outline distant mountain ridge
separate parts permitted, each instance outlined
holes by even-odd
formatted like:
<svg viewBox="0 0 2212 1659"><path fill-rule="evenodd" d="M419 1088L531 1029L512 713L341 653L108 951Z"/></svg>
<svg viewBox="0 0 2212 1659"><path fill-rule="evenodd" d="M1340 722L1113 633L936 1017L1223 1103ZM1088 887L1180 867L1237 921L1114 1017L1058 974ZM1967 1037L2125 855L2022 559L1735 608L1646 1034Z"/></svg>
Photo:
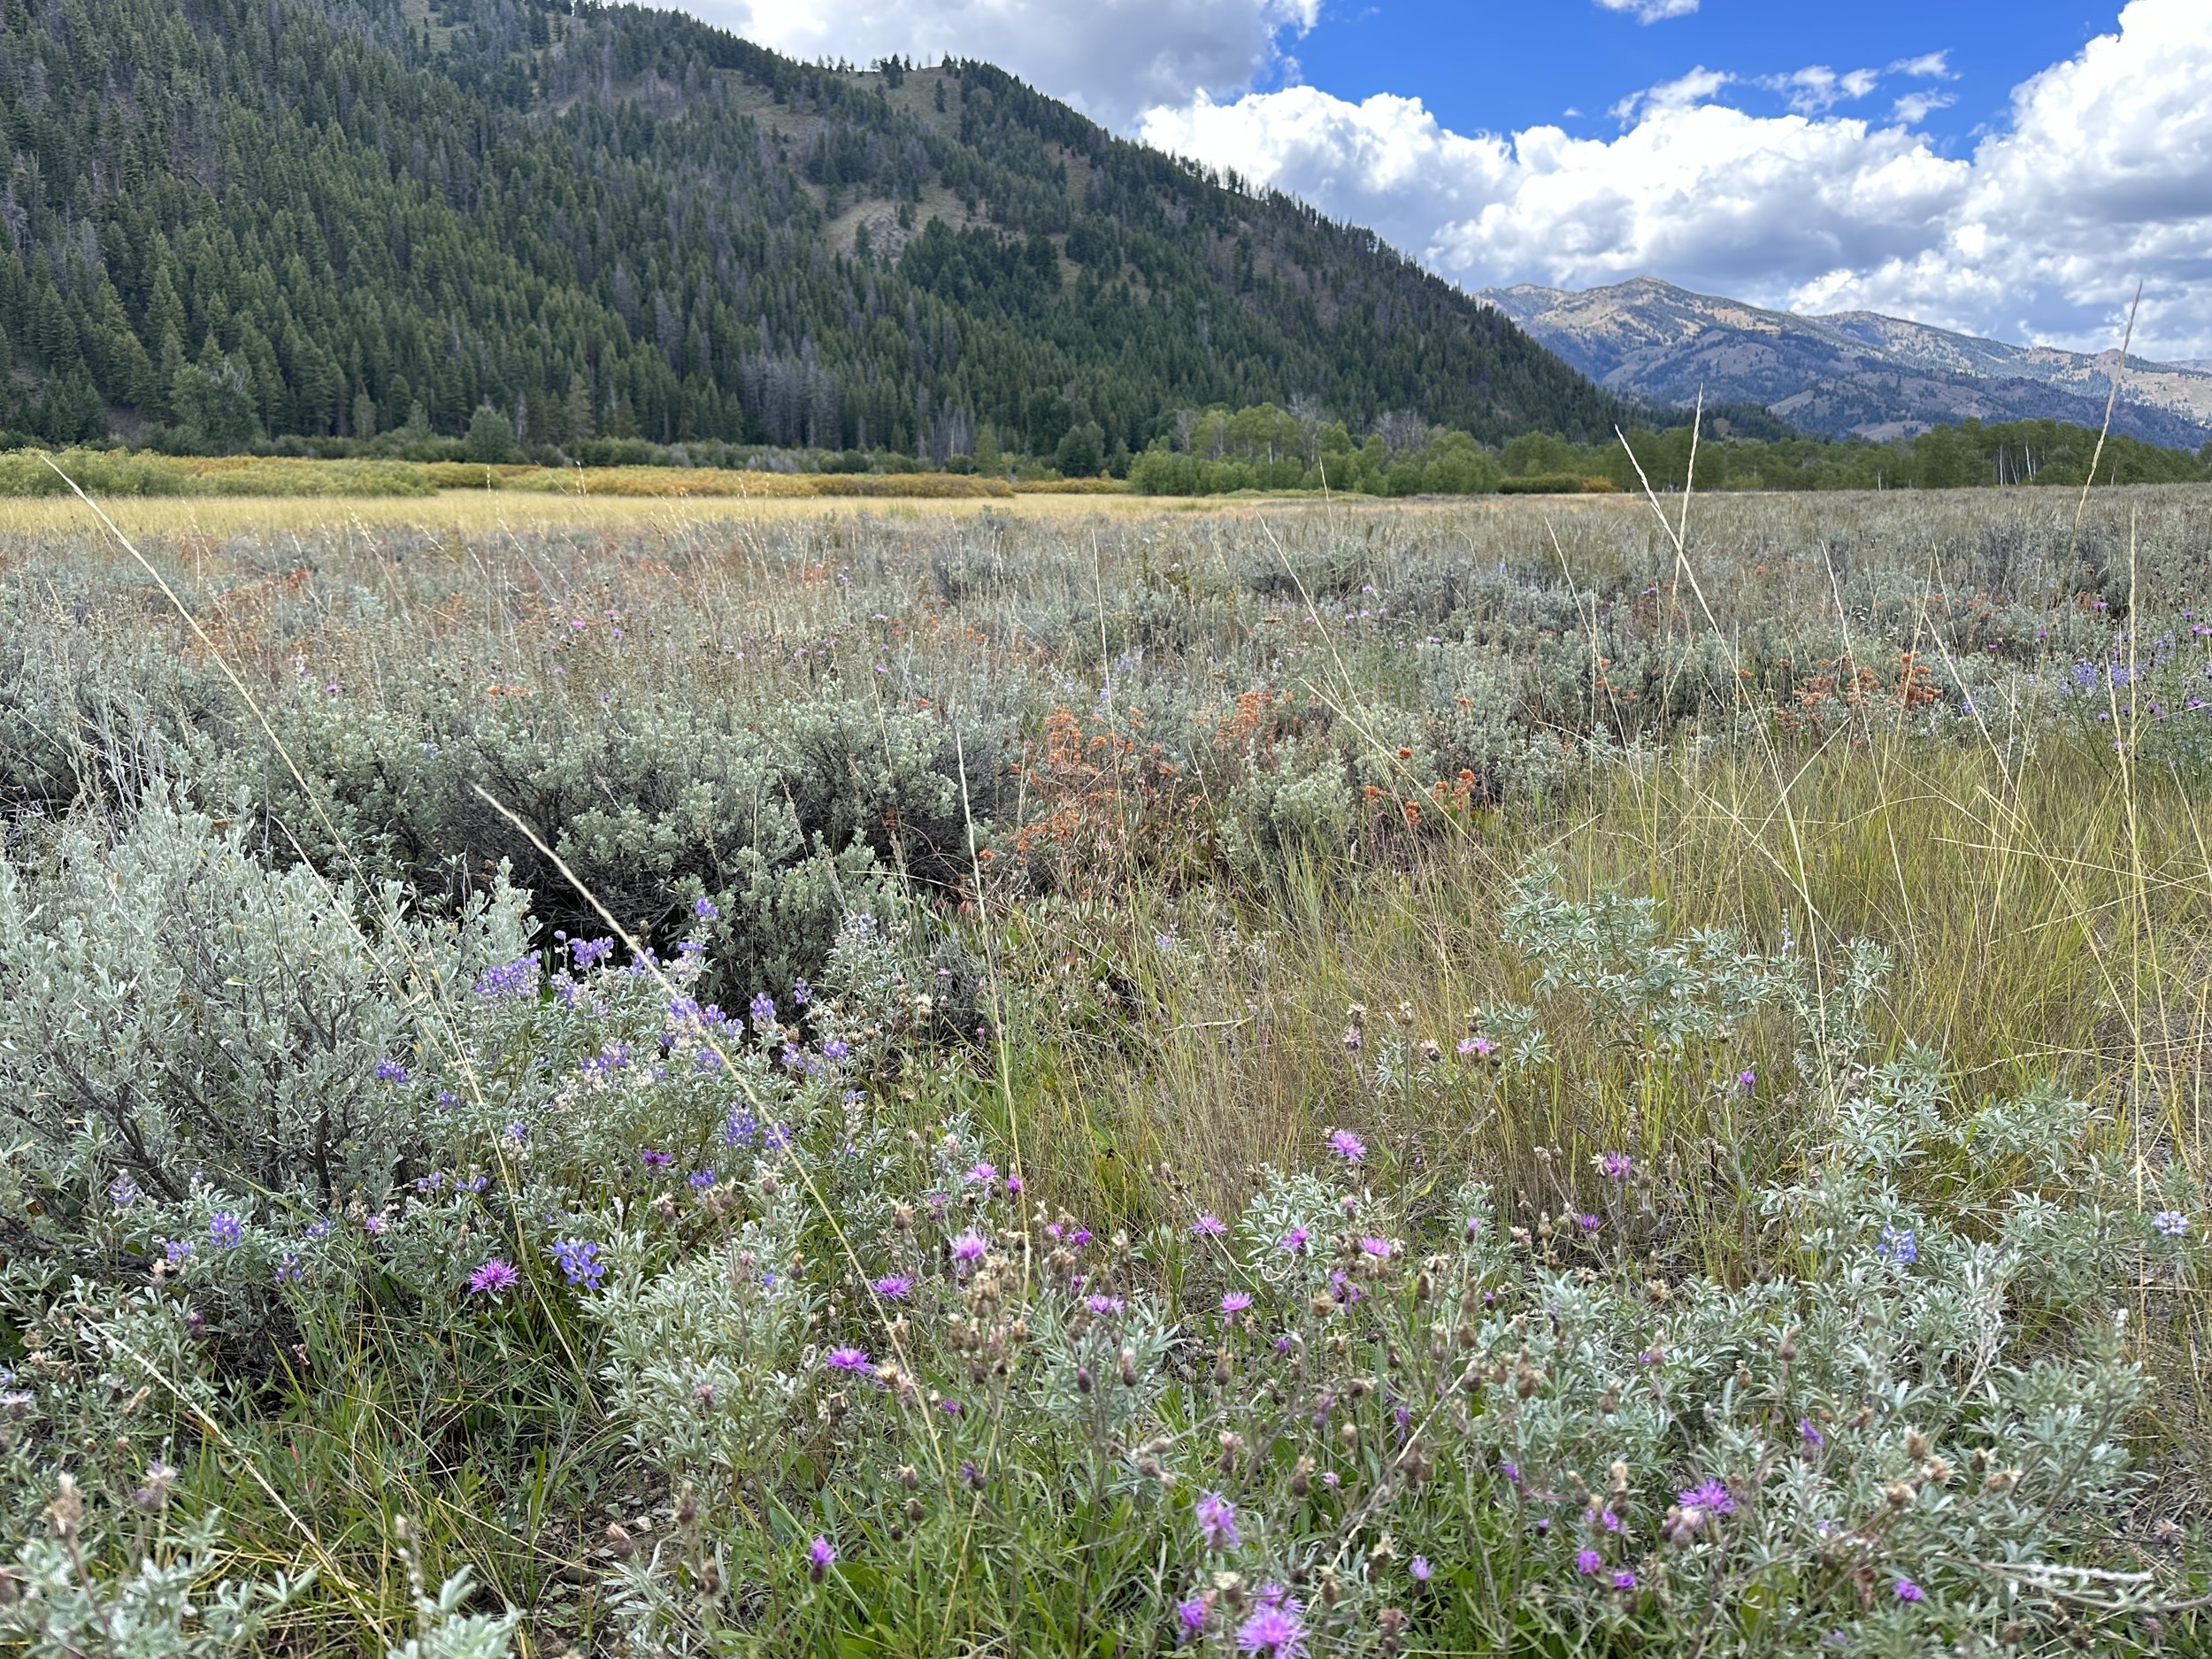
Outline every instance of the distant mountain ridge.
<svg viewBox="0 0 2212 1659"><path fill-rule="evenodd" d="M1609 390L1663 403L1740 401L1759 404L1808 432L1832 437L1895 438L1974 417L1988 422L2051 418L2094 427L2103 420L2116 352L2085 354L2005 343L1863 311L1810 317L1691 292L1652 277L1577 292L1530 285L1486 289L1479 295L1550 349ZM2212 440L2212 373L2201 364L2163 364L2130 357L2113 416L2113 430L2162 445L2194 449Z"/></svg>

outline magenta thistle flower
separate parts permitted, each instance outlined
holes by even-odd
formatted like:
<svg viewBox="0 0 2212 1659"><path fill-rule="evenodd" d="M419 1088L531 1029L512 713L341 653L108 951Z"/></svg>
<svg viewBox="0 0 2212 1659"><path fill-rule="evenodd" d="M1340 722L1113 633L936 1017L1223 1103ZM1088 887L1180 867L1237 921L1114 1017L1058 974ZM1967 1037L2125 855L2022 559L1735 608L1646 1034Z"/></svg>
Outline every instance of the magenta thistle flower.
<svg viewBox="0 0 2212 1659"><path fill-rule="evenodd" d="M1612 1586L1618 1591L1628 1591L1635 1588L1638 1581L1633 1571L1623 1570L1614 1573L1611 1579Z"/></svg>
<svg viewBox="0 0 2212 1659"><path fill-rule="evenodd" d="M1189 1598L1179 1602L1176 1609L1179 1646L1195 1639L1202 1634L1210 1609L1211 1599L1208 1594Z"/></svg>
<svg viewBox="0 0 2212 1659"><path fill-rule="evenodd" d="M1409 1563L1409 1571L1415 1580L1425 1583L1432 1578L1432 1569L1425 1556L1416 1555Z"/></svg>
<svg viewBox="0 0 2212 1659"><path fill-rule="evenodd" d="M987 1240L976 1232L970 1230L955 1238L951 1243L951 1252L955 1260L964 1267L980 1259L987 1252L988 1248Z"/></svg>
<svg viewBox="0 0 2212 1659"><path fill-rule="evenodd" d="M1825 1444L1825 1436L1809 1417L1801 1417L1798 1425L1801 1441L1808 1450L1817 1450Z"/></svg>
<svg viewBox="0 0 2212 1659"><path fill-rule="evenodd" d="M1217 1550L1240 1548L1240 1540L1236 1529L1234 1505L1218 1492L1209 1491L1202 1494L1195 1506L1194 1513L1207 1548Z"/></svg>
<svg viewBox="0 0 2212 1659"><path fill-rule="evenodd" d="M1747 1067L1737 1075L1737 1081L1740 1088L1747 1094L1755 1092L1757 1081L1755 1071Z"/></svg>
<svg viewBox="0 0 2212 1659"><path fill-rule="evenodd" d="M1094 1293L1085 1298L1085 1307L1094 1316L1123 1311L1125 1305L1123 1299Z"/></svg>
<svg viewBox="0 0 2212 1659"><path fill-rule="evenodd" d="M816 1535L810 1547L808 1554L810 1579L818 1583L821 1581L827 1568L838 1559L836 1548L822 1535Z"/></svg>
<svg viewBox="0 0 2212 1659"><path fill-rule="evenodd" d="M472 1294L480 1295L498 1294L513 1287L518 1281L518 1275L515 1267L500 1258L495 1257L487 1260L474 1270L468 1282L468 1289Z"/></svg>
<svg viewBox="0 0 2212 1659"><path fill-rule="evenodd" d="M1295 1602L1286 1601L1279 1605L1260 1605L1238 1628L1235 1643L1240 1653L1265 1656L1269 1659L1302 1659L1307 1651L1305 1641L1306 1633Z"/></svg>
<svg viewBox="0 0 2212 1659"><path fill-rule="evenodd" d="M1924 1589L1909 1578L1901 1577L1893 1583L1893 1593L1899 1601L1915 1604L1924 1600Z"/></svg>
<svg viewBox="0 0 2212 1659"><path fill-rule="evenodd" d="M1223 1315L1233 1315L1245 1311L1251 1307L1253 1299L1249 1294L1241 1292L1232 1292L1225 1294L1221 1299L1220 1307Z"/></svg>
<svg viewBox="0 0 2212 1659"><path fill-rule="evenodd" d="M1678 1493L1679 1502L1686 1508L1694 1508L1709 1514L1724 1515L1734 1513L1735 1506L1732 1497L1724 1483L1717 1479L1709 1477L1694 1486Z"/></svg>
<svg viewBox="0 0 2212 1659"><path fill-rule="evenodd" d="M1578 1552L1575 1558L1577 1573L1586 1576L1594 1575L1598 1572L1602 1563L1601 1557L1597 1550L1586 1548Z"/></svg>
<svg viewBox="0 0 2212 1659"><path fill-rule="evenodd" d="M823 1356L823 1363L829 1368L847 1371L865 1371L871 1367L870 1357L865 1351L852 1347L840 1347L830 1350Z"/></svg>
<svg viewBox="0 0 2212 1659"><path fill-rule="evenodd" d="M1340 1129L1333 1132L1329 1139L1329 1145L1333 1152L1348 1163L1356 1164L1363 1157L1366 1148L1363 1141L1348 1130Z"/></svg>
<svg viewBox="0 0 2212 1659"><path fill-rule="evenodd" d="M1389 1260L1394 1248L1389 1240L1379 1237L1371 1236L1362 1238L1360 1244L1362 1251L1371 1256L1384 1260Z"/></svg>
<svg viewBox="0 0 2212 1659"><path fill-rule="evenodd" d="M911 1293L913 1282L910 1275L894 1274L873 1280L871 1287L876 1295L884 1300L893 1301L902 1300Z"/></svg>
<svg viewBox="0 0 2212 1659"><path fill-rule="evenodd" d="M1309 1230L1302 1225L1294 1227L1279 1240L1279 1248L1286 1253L1298 1254L1304 1250L1310 1235Z"/></svg>
<svg viewBox="0 0 2212 1659"><path fill-rule="evenodd" d="M1598 1163L1601 1172L1608 1179L1616 1181L1627 1181L1633 1173L1633 1161L1631 1156L1624 1152L1613 1151L1601 1155Z"/></svg>
<svg viewBox="0 0 2212 1659"><path fill-rule="evenodd" d="M987 1162L979 1162L966 1173L965 1179L969 1185L983 1185L992 1183L996 1178L997 1172L995 1165Z"/></svg>
<svg viewBox="0 0 2212 1659"><path fill-rule="evenodd" d="M1222 1236L1229 1231L1219 1217L1211 1212L1202 1213L1192 1225L1192 1233L1201 1236Z"/></svg>

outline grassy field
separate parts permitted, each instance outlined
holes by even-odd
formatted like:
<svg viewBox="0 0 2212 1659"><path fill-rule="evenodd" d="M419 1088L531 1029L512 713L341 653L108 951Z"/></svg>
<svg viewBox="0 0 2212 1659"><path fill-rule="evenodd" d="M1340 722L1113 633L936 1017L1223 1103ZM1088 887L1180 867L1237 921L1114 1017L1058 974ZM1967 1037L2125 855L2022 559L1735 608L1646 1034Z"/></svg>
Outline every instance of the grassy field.
<svg viewBox="0 0 2212 1659"><path fill-rule="evenodd" d="M2204 1371L2212 1010L2212 495L2183 488L2060 492L1732 497L1653 505L1621 497L1186 507L1117 498L809 503L450 493L408 500L132 499L111 507L135 556L61 500L0 507L0 1065L13 1145L1 1195L10 1638L41 1652L222 1651L220 1579L238 1645L285 1653L1148 1654L2197 1652L2212 1466Z"/></svg>

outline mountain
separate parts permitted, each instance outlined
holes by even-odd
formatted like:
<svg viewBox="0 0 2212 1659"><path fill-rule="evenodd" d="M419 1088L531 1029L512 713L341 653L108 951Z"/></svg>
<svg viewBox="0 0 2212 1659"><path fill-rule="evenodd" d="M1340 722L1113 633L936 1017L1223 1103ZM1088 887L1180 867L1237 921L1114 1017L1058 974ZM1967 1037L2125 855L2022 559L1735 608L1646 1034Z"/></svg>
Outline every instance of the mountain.
<svg viewBox="0 0 2212 1659"><path fill-rule="evenodd" d="M1807 317L1689 292L1648 277L1578 292L1530 286L1488 289L1480 296L1599 384L1624 394L1678 403L1732 399L1756 403L1809 432L1836 437L1893 438L1976 417L1986 422L2050 418L2094 427L2102 424L2116 353L2088 355L2007 344L1865 311ZM2130 357L2113 418L2113 430L2170 447L2196 449L2212 438L2212 375L2200 365L2163 365Z"/></svg>
<svg viewBox="0 0 2212 1659"><path fill-rule="evenodd" d="M0 426L58 442L113 430L211 449L274 436L463 430L484 404L511 417L528 446L611 436L889 449L941 457L972 449L987 422L1007 449L1048 453L1071 427L1095 421L1104 444L1139 448L1183 406L1304 401L1361 426L1401 410L1495 441L1532 428L1600 437L1624 410L1506 320L1359 229L1129 142L980 62L855 70L797 64L675 12L565 0L0 0Z"/></svg>

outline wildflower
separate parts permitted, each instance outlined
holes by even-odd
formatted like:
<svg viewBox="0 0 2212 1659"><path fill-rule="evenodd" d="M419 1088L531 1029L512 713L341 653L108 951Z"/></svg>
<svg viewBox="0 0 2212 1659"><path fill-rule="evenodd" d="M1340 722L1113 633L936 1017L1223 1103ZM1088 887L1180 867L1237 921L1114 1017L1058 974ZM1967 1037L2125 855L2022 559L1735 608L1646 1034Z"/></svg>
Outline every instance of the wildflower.
<svg viewBox="0 0 2212 1659"><path fill-rule="evenodd" d="M1201 1236L1221 1236L1226 1233L1227 1228L1218 1217L1210 1212L1202 1214L1192 1225L1192 1233Z"/></svg>
<svg viewBox="0 0 2212 1659"><path fill-rule="evenodd" d="M862 1371L869 1370L872 1363L865 1351L852 1347L841 1347L831 1349L824 1356L823 1363L829 1368L847 1371Z"/></svg>
<svg viewBox="0 0 2212 1659"><path fill-rule="evenodd" d="M511 1288L518 1282L518 1274L514 1267L501 1258L494 1257L488 1260L474 1270L468 1282L470 1294L480 1295L497 1294Z"/></svg>
<svg viewBox="0 0 2212 1659"><path fill-rule="evenodd" d="M539 965L535 956L526 956L510 963L488 967L480 975L472 988L475 995L483 1002L511 1000L532 995L535 989Z"/></svg>
<svg viewBox="0 0 2212 1659"><path fill-rule="evenodd" d="M1195 1506L1194 1513L1206 1545L1210 1550L1233 1549L1240 1547L1240 1540L1236 1530L1234 1505L1218 1492L1209 1491L1202 1494Z"/></svg>
<svg viewBox="0 0 2212 1659"><path fill-rule="evenodd" d="M703 895L694 901L693 910L695 918L703 921L712 921L719 916L718 909L710 898Z"/></svg>
<svg viewBox="0 0 2212 1659"><path fill-rule="evenodd" d="M1825 1445L1825 1437L1822 1431L1808 1417L1801 1417L1798 1425L1801 1440L1808 1451L1816 1451Z"/></svg>
<svg viewBox="0 0 2212 1659"><path fill-rule="evenodd" d="M802 1007L808 1006L812 997L812 988L807 980L802 978L795 980L793 987L793 997L795 1004Z"/></svg>
<svg viewBox="0 0 2212 1659"><path fill-rule="evenodd" d="M1624 1152L1614 1151L1602 1154L1597 1161L1598 1169L1607 1179L1618 1182L1629 1180L1633 1174L1633 1161L1630 1155Z"/></svg>
<svg viewBox="0 0 2212 1659"><path fill-rule="evenodd" d="M1101 1316L1123 1310L1125 1306L1124 1299L1094 1294L1085 1297L1085 1306L1092 1314Z"/></svg>
<svg viewBox="0 0 2212 1659"><path fill-rule="evenodd" d="M1252 1297L1247 1292L1230 1292L1221 1298L1220 1308L1223 1315L1233 1316L1248 1310L1252 1304Z"/></svg>
<svg viewBox="0 0 2212 1659"><path fill-rule="evenodd" d="M1237 1628L1236 1643L1239 1653L1267 1655L1267 1659L1302 1659L1307 1651L1305 1641L1306 1633L1294 1602L1286 1601L1279 1605L1261 1605Z"/></svg>
<svg viewBox="0 0 2212 1659"><path fill-rule="evenodd" d="M598 1244L591 1241L565 1239L556 1242L551 1252L570 1285L580 1286L588 1291L597 1291L604 1276L606 1263L600 1258Z"/></svg>
<svg viewBox="0 0 2212 1659"><path fill-rule="evenodd" d="M1210 1609L1210 1597L1201 1596L1187 1599L1178 1603L1176 1609L1178 1624L1178 1644L1181 1645L1195 1639L1202 1633Z"/></svg>
<svg viewBox="0 0 2212 1659"><path fill-rule="evenodd" d="M172 1266L180 1265L190 1255L194 1247L189 1240L170 1240L165 1242L165 1254L167 1263Z"/></svg>
<svg viewBox="0 0 2212 1659"><path fill-rule="evenodd" d="M301 1256L296 1252L286 1252L280 1257L274 1271L274 1278L279 1282L297 1282L303 1279L304 1274Z"/></svg>
<svg viewBox="0 0 2212 1659"><path fill-rule="evenodd" d="M892 1274L872 1281L871 1288L879 1298L893 1301L902 1300L911 1293L913 1281L908 1275Z"/></svg>
<svg viewBox="0 0 2212 1659"><path fill-rule="evenodd" d="M2189 1225L2187 1217L2183 1211L2169 1210L2161 1211L2152 1217L2152 1226L2162 1236L2170 1240L2177 1240L2186 1233Z"/></svg>
<svg viewBox="0 0 2212 1659"><path fill-rule="evenodd" d="M1455 1046L1457 1054L1462 1057L1486 1060L1494 1050L1494 1044L1486 1037L1472 1035L1459 1040Z"/></svg>
<svg viewBox="0 0 2212 1659"><path fill-rule="evenodd" d="M228 1212L217 1212L209 1221L209 1234L213 1242L226 1248L233 1248L242 1243L244 1236L243 1225L237 1217Z"/></svg>
<svg viewBox="0 0 2212 1659"><path fill-rule="evenodd" d="M1578 1552L1575 1558L1576 1571L1582 1576L1594 1575L1601 1567L1601 1557L1597 1550L1586 1548Z"/></svg>
<svg viewBox="0 0 2212 1659"><path fill-rule="evenodd" d="M1347 1052L1357 1052L1362 1045L1362 1034L1356 1025L1348 1025L1343 1033L1342 1041Z"/></svg>
<svg viewBox="0 0 2212 1659"><path fill-rule="evenodd" d="M1366 1149L1363 1142L1348 1130L1338 1129L1332 1133L1329 1139L1330 1148L1348 1163L1357 1164L1363 1156Z"/></svg>
<svg viewBox="0 0 2212 1659"><path fill-rule="evenodd" d="M764 992L758 992L749 1000L749 1011L755 1025L764 1028L775 1023L777 1011L774 1001Z"/></svg>
<svg viewBox="0 0 2212 1659"><path fill-rule="evenodd" d="M519 1143L526 1139L528 1132L526 1125L518 1119L507 1125L506 1134L511 1141Z"/></svg>
<svg viewBox="0 0 2212 1659"><path fill-rule="evenodd" d="M1286 1253L1295 1254L1303 1253L1310 1235L1308 1229L1302 1225L1298 1225L1290 1230L1279 1241L1279 1248Z"/></svg>
<svg viewBox="0 0 2212 1659"><path fill-rule="evenodd" d="M849 1057L851 1050L849 1043L841 1038L833 1038L824 1043L822 1051L825 1058L833 1064L841 1064Z"/></svg>
<svg viewBox="0 0 2212 1659"><path fill-rule="evenodd" d="M127 1177L119 1175L110 1184L107 1190L111 1203L118 1209L127 1208L141 1201L143 1195L137 1185Z"/></svg>
<svg viewBox="0 0 2212 1659"><path fill-rule="evenodd" d="M649 1168L658 1169L669 1167L673 1162L672 1154L649 1148L641 1149L641 1159Z"/></svg>
<svg viewBox="0 0 2212 1659"><path fill-rule="evenodd" d="M1409 1564L1409 1571L1415 1580L1425 1583L1431 1579L1432 1570L1431 1564L1425 1556L1416 1555Z"/></svg>
<svg viewBox="0 0 2212 1659"><path fill-rule="evenodd" d="M611 955L614 949L614 941L610 936L587 941L571 941L569 948L578 970L588 969Z"/></svg>
<svg viewBox="0 0 2212 1659"><path fill-rule="evenodd" d="M1575 1221L1578 1228L1586 1233L1596 1232L1601 1225L1601 1220L1597 1215L1590 1213L1576 1215Z"/></svg>
<svg viewBox="0 0 2212 1659"><path fill-rule="evenodd" d="M1617 1590L1624 1592L1635 1589L1638 1580L1633 1571L1623 1570L1614 1573L1611 1579L1612 1586Z"/></svg>
<svg viewBox="0 0 2212 1659"><path fill-rule="evenodd" d="M1747 1094L1755 1092L1757 1081L1755 1071L1747 1067L1739 1073L1736 1080L1742 1091Z"/></svg>
<svg viewBox="0 0 2212 1659"><path fill-rule="evenodd" d="M1698 1485L1677 1494L1681 1505L1710 1514L1724 1515L1734 1513L1735 1505L1726 1485L1718 1479L1709 1477Z"/></svg>
<svg viewBox="0 0 2212 1659"><path fill-rule="evenodd" d="M409 1074L405 1067L396 1059L385 1058L378 1060L374 1069L374 1075L378 1080L394 1084L404 1084L408 1079Z"/></svg>
<svg viewBox="0 0 2212 1659"><path fill-rule="evenodd" d="M1912 1603L1922 1601L1925 1595L1924 1589L1909 1578L1900 1577L1892 1586L1898 1601Z"/></svg>
<svg viewBox="0 0 2212 1659"><path fill-rule="evenodd" d="M1622 1529L1623 1523L1617 1514L1609 1507L1600 1512L1599 1524L1604 1532L1618 1533Z"/></svg>
<svg viewBox="0 0 2212 1659"><path fill-rule="evenodd" d="M363 1217L361 1222L364 1231L372 1236L380 1236L387 1229L388 1225L387 1217L380 1213L372 1213Z"/></svg>
<svg viewBox="0 0 2212 1659"><path fill-rule="evenodd" d="M695 1190L703 1190L715 1185L716 1174L712 1168L702 1168L690 1173L687 1178L687 1186Z"/></svg>
<svg viewBox="0 0 2212 1659"><path fill-rule="evenodd" d="M964 1179L967 1184L973 1185L987 1184L995 1180L997 1173L995 1165L987 1162L979 1162L966 1172Z"/></svg>
<svg viewBox="0 0 2212 1659"><path fill-rule="evenodd" d="M1370 1256L1386 1261L1392 1256L1394 1248L1389 1240L1379 1237L1363 1237L1360 1242L1360 1249Z"/></svg>
<svg viewBox="0 0 2212 1659"><path fill-rule="evenodd" d="M1901 1266L1911 1266L1916 1260L1916 1248L1913 1230L1909 1228L1901 1229L1893 1225L1885 1225L1876 1249L1877 1256Z"/></svg>
<svg viewBox="0 0 2212 1659"><path fill-rule="evenodd" d="M970 1230L955 1238L951 1243L951 1253L956 1262L964 1266L979 1260L987 1253L988 1248L987 1240L976 1232Z"/></svg>
<svg viewBox="0 0 2212 1659"><path fill-rule="evenodd" d="M741 1108L733 1108L726 1116L723 1134L725 1144L740 1147L749 1147L758 1132L757 1122L749 1112Z"/></svg>
<svg viewBox="0 0 2212 1659"><path fill-rule="evenodd" d="M811 1581L820 1583L828 1567L837 1560L837 1550L823 1535L816 1535L809 1549L809 1577Z"/></svg>
<svg viewBox="0 0 2212 1659"><path fill-rule="evenodd" d="M1010 1174L1006 1178L1004 1185L1006 1193L1010 1195L1018 1195L1023 1192L1025 1186L1023 1179L1018 1174Z"/></svg>

